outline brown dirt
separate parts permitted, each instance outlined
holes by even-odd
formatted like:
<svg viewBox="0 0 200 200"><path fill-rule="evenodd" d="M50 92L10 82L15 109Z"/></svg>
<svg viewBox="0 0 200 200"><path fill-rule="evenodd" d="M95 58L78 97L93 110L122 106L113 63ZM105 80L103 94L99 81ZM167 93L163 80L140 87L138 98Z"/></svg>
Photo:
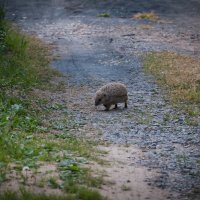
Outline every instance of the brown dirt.
<svg viewBox="0 0 200 200"><path fill-rule="evenodd" d="M142 200L146 199L159 200L167 199L167 197L172 196L177 196L174 192L173 194L166 190L164 190L148 185L145 180L159 175L159 171L148 170L144 167L138 167L136 163L134 163L134 157L144 159L144 156L140 149L135 146L131 145L127 147L124 146L114 145L113 144L108 146L100 146L99 149L108 152L102 158L107 161L108 161L110 165L94 165L94 167L104 172L104 177L105 183L99 191L106 197L111 200L120 200L124 199L129 200Z"/></svg>

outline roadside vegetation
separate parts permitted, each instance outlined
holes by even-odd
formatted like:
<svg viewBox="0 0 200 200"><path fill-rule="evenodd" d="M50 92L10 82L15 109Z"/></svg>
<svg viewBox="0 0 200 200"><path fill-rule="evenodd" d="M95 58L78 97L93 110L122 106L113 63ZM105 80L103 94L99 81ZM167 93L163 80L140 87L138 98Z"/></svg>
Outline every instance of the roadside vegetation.
<svg viewBox="0 0 200 200"><path fill-rule="evenodd" d="M95 144L82 138L78 138L70 134L70 128L76 129L81 126L75 123L64 105L50 102L49 100L52 94L56 92L57 86L50 82L52 78L60 74L48 67L52 57L49 46L44 44L39 40L21 33L15 26L9 24L4 18L4 11L0 8L0 188L4 188L0 193L0 199L8 200L13 199L31 199L35 200L46 199L78 199L83 200L102 199L98 192L94 191L92 188L101 186L103 180L98 177L92 177L90 170L84 167L85 163L96 158ZM9 191L5 192L5 185L14 182L21 188L30 189L26 186L31 185L40 188L60 189L63 195L68 196L57 197L46 194L34 195L28 192L24 189L16 195L14 191ZM52 119L50 117L55 111L59 117ZM38 93L48 91L46 96L42 97ZM39 173L38 170L45 166L45 171ZM13 189L9 187L6 189Z"/></svg>
<svg viewBox="0 0 200 200"><path fill-rule="evenodd" d="M133 18L134 19L148 20L153 21L158 21L159 19L159 17L152 11L150 12L141 12L140 14L140 12L134 15Z"/></svg>
<svg viewBox="0 0 200 200"><path fill-rule="evenodd" d="M198 125L200 121L199 117L200 115L200 60L191 56L181 55L175 53L169 52L153 52L147 54L144 58L144 66L145 70L153 74L156 78L159 84L163 86L167 90L167 95L173 103L173 104L177 106L187 113L190 118L191 119L187 121L193 125Z"/></svg>
<svg viewBox="0 0 200 200"><path fill-rule="evenodd" d="M110 14L108 13L102 13L97 15L99 16L97 17L110 17Z"/></svg>

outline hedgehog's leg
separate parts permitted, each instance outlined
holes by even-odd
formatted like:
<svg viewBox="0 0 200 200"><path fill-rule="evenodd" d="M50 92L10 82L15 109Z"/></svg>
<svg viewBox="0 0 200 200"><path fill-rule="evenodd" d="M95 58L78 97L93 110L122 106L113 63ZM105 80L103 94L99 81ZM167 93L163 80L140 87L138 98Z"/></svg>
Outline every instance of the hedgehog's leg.
<svg viewBox="0 0 200 200"><path fill-rule="evenodd" d="M113 109L117 109L118 107L117 103L116 105L115 103L115 108Z"/></svg>
<svg viewBox="0 0 200 200"><path fill-rule="evenodd" d="M127 101L125 101L125 108L127 108Z"/></svg>
<svg viewBox="0 0 200 200"><path fill-rule="evenodd" d="M105 111L109 111L110 105L104 105L106 109L105 110Z"/></svg>

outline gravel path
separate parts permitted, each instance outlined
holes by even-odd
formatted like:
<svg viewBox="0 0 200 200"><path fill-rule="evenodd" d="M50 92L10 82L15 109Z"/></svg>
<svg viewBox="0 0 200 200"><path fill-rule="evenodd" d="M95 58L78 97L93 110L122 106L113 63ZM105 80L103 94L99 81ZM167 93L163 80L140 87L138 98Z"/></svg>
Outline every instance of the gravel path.
<svg viewBox="0 0 200 200"><path fill-rule="evenodd" d="M199 192L196 196L186 196L192 190L200 188L200 169L199 165L200 157L200 125L196 127L188 126L184 115L172 107L163 97L162 92L155 82L154 78L143 73L141 55L146 52L167 50L200 57L200 4L199 0L187 1L171 1L164 2L160 0L154 1L125 1L120 0L114 1L82 1L78 0L70 1L44 1L33 0L16 2L12 0L7 0L8 17L16 21L27 31L35 34L48 42L58 45L57 53L62 56L52 63L53 67L68 75L66 81L67 85L78 87L84 86L88 89L83 91L76 97L70 98L68 103L73 102L76 106L71 110L77 121L87 124L92 127L102 131L101 139L117 144L134 144L144 152L144 159L135 158L134 163L140 166L146 166L149 170L154 169L160 170L160 175L155 178L150 178L146 180L149 184L163 189L167 188L179 194L179 199L200 199ZM129 97L128 109L124 110L122 106L117 110L106 112L94 109L93 95L100 86L111 81L120 81L128 85ZM145 20L135 20L130 17L138 12L152 10L161 18L156 22ZM97 17L102 13L109 13L111 17Z"/></svg>

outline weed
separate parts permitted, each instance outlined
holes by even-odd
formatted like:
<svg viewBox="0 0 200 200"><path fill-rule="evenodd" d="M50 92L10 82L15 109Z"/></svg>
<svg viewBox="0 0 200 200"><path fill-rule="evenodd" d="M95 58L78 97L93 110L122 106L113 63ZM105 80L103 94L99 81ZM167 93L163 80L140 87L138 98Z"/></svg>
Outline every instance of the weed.
<svg viewBox="0 0 200 200"><path fill-rule="evenodd" d="M33 194L24 190L22 190L21 189L20 194L15 193L17 192L8 191L3 194L0 194L0 199L3 200L75 200L75 198L74 197L69 195L65 196L46 195L44 194Z"/></svg>
<svg viewBox="0 0 200 200"><path fill-rule="evenodd" d="M200 188L195 188L191 190L188 194L188 198L191 199L200 199L198 198L200 193Z"/></svg>
<svg viewBox="0 0 200 200"><path fill-rule="evenodd" d="M195 188L197 189L194 189L193 188L192 193L197 194L199 194L200 192L200 188Z"/></svg>
<svg viewBox="0 0 200 200"><path fill-rule="evenodd" d="M45 186L45 182L46 182L44 178L43 178L39 180L36 185L41 188L43 188Z"/></svg>
<svg viewBox="0 0 200 200"><path fill-rule="evenodd" d="M5 181L6 179L6 173L7 165L5 163L1 162L0 163L0 186L1 184L1 183Z"/></svg>
<svg viewBox="0 0 200 200"><path fill-rule="evenodd" d="M200 167L200 160L197 160L196 162L199 167Z"/></svg>
<svg viewBox="0 0 200 200"><path fill-rule="evenodd" d="M164 113L163 120L165 122L171 121L170 120L171 118L170 113Z"/></svg>
<svg viewBox="0 0 200 200"><path fill-rule="evenodd" d="M143 25L138 25L137 29L138 27L138 29L147 30L152 29L152 26L147 24L141 24Z"/></svg>
<svg viewBox="0 0 200 200"><path fill-rule="evenodd" d="M48 182L48 186L50 186L52 188L59 188L60 186L57 182L55 178L51 177L52 178L49 178Z"/></svg>
<svg viewBox="0 0 200 200"><path fill-rule="evenodd" d="M134 19L145 19L153 21L155 21L159 20L159 17L153 12L145 12L141 13L138 13L133 16Z"/></svg>
<svg viewBox="0 0 200 200"><path fill-rule="evenodd" d="M102 200L102 198L98 192L88 188L84 187L80 187L79 189L78 187L77 196L78 198L82 200L95 200L93 199L98 200Z"/></svg>
<svg viewBox="0 0 200 200"><path fill-rule="evenodd" d="M110 14L108 13L102 13L97 15L99 16L97 17L110 17Z"/></svg>
<svg viewBox="0 0 200 200"><path fill-rule="evenodd" d="M102 198L99 194L99 193L93 190L92 189L77 185L72 182L66 183L64 187L66 192L69 193L76 194L76 198L78 199L85 200L102 200Z"/></svg>
<svg viewBox="0 0 200 200"><path fill-rule="evenodd" d="M81 167L76 161L72 160L64 160L66 161L62 162L62 167L59 167L60 173L60 177L65 183L66 188L69 184L70 186L74 184L85 185L89 187L93 187L100 188L103 182L103 178L99 176L93 177L89 169Z"/></svg>

